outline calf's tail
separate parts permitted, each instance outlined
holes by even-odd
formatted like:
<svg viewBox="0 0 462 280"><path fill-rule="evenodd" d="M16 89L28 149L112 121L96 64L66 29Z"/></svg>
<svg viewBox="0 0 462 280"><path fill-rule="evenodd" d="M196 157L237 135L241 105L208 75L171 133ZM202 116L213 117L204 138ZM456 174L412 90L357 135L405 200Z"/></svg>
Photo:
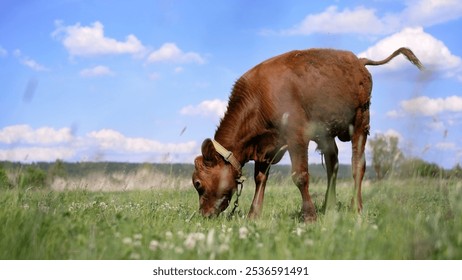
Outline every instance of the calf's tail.
<svg viewBox="0 0 462 280"><path fill-rule="evenodd" d="M403 47L401 47L392 53L390 56L383 60L377 61L372 60L367 58L361 58L359 59L362 64L363 62L363 65L370 65L374 66L386 64L399 54L403 54L410 62L417 66L420 70L424 70L424 67L417 57L414 54L410 49Z"/></svg>

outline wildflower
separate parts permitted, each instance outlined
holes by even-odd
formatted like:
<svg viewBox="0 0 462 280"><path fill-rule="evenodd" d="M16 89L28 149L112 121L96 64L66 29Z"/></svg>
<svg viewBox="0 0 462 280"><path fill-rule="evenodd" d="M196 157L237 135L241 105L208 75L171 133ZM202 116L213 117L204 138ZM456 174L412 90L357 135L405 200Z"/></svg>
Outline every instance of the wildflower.
<svg viewBox="0 0 462 280"><path fill-rule="evenodd" d="M185 251L180 247L175 247L174 251L176 252L174 253L181 254Z"/></svg>
<svg viewBox="0 0 462 280"><path fill-rule="evenodd" d="M204 241L205 239L205 235L202 233L190 233L186 238L185 243L184 241L184 246L189 249L193 249L196 245L197 241Z"/></svg>
<svg viewBox="0 0 462 280"><path fill-rule="evenodd" d="M124 243L122 244L131 245L133 243L132 238L128 237L124 237L126 238L123 238L122 242Z"/></svg>
<svg viewBox="0 0 462 280"><path fill-rule="evenodd" d="M196 243L195 237L194 239L192 236L193 235L188 235L185 241L184 242L184 246L188 249L193 249L195 247Z"/></svg>
<svg viewBox="0 0 462 280"><path fill-rule="evenodd" d="M157 240L151 240L151 241L149 245L149 249L153 251L155 251L159 248L160 244Z"/></svg>
<svg viewBox="0 0 462 280"><path fill-rule="evenodd" d="M299 237L302 235L303 231L303 229L299 227L297 227L294 232L295 232L295 234Z"/></svg>
<svg viewBox="0 0 462 280"><path fill-rule="evenodd" d="M168 239L172 239L173 237L173 233L171 231L167 231L165 234L166 238Z"/></svg>
<svg viewBox="0 0 462 280"><path fill-rule="evenodd" d="M249 230L245 227L241 227L239 230L239 238L242 239L246 239L249 233Z"/></svg>
<svg viewBox="0 0 462 280"><path fill-rule="evenodd" d="M134 234L133 238L136 240L141 240L142 238L142 234Z"/></svg>
<svg viewBox="0 0 462 280"><path fill-rule="evenodd" d="M99 205L100 208L104 210L109 206L104 202L100 202Z"/></svg>

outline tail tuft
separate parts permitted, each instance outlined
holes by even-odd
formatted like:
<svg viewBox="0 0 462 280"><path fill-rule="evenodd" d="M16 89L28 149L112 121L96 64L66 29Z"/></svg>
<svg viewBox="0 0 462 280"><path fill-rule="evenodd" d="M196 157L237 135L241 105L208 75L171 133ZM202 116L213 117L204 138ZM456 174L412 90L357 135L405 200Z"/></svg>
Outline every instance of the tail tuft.
<svg viewBox="0 0 462 280"><path fill-rule="evenodd" d="M415 55L409 48L401 47L390 55L390 56L385 59L380 61L376 61L366 58L362 58L358 59L364 64L362 65L369 65L376 66L385 64L392 60L395 57L400 54L402 54L412 63L421 70L425 69L423 65L420 61Z"/></svg>

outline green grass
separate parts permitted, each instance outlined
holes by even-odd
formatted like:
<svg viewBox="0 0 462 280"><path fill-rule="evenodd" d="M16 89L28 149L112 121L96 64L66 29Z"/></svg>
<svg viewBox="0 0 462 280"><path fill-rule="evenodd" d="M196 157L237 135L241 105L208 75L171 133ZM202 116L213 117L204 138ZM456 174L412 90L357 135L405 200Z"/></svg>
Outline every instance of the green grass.
<svg viewBox="0 0 462 280"><path fill-rule="evenodd" d="M298 217L300 198L298 190L291 183L284 186L268 186L262 216L258 221L250 221L245 218L253 195L253 183L246 183L240 203L238 215L229 220L223 215L216 219L204 219L197 214L198 202L197 195L193 189L165 189L123 192L109 192L30 190L13 189L0 191L0 259L462 259L462 184L455 181L413 179L405 181L385 181L372 183L363 190L364 212L360 215L351 212L348 208L351 192L351 181L338 184L338 210L325 215L319 214L317 222L310 224L300 223ZM317 183L311 189L316 207L321 208L325 187L323 183Z"/></svg>

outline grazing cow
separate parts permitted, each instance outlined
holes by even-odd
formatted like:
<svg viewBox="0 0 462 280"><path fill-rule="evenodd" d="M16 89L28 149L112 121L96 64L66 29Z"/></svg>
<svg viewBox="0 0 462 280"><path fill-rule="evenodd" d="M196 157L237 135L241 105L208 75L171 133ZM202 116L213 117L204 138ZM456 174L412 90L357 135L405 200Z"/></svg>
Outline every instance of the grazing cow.
<svg viewBox="0 0 462 280"><path fill-rule="evenodd" d="M338 168L338 150L334 138L352 142L352 165L355 193L352 199L352 207L361 212L362 206L361 185L366 166L364 152L367 137L369 133L369 111L372 86L371 76L365 66L385 64L401 53L421 70L423 66L412 51L406 48L400 48L383 61L374 61L364 58L358 58L352 52L328 49L295 50L269 59L254 67L237 80L232 90L226 112L217 129L213 140L209 139L204 140L201 149L202 154L195 159L195 170L192 177L193 184L199 195L200 211L204 217L216 216L227 208L233 195L238 189L242 175L242 166L250 160L255 162L254 177L256 188L248 218L258 217L261 212L270 165L279 161L287 149L290 155L293 181L300 191L302 199L301 216L304 221L316 221L316 211L309 193L309 181L307 149L309 141L315 141L325 160L328 184L323 208L330 208L335 205L335 187Z"/></svg>

